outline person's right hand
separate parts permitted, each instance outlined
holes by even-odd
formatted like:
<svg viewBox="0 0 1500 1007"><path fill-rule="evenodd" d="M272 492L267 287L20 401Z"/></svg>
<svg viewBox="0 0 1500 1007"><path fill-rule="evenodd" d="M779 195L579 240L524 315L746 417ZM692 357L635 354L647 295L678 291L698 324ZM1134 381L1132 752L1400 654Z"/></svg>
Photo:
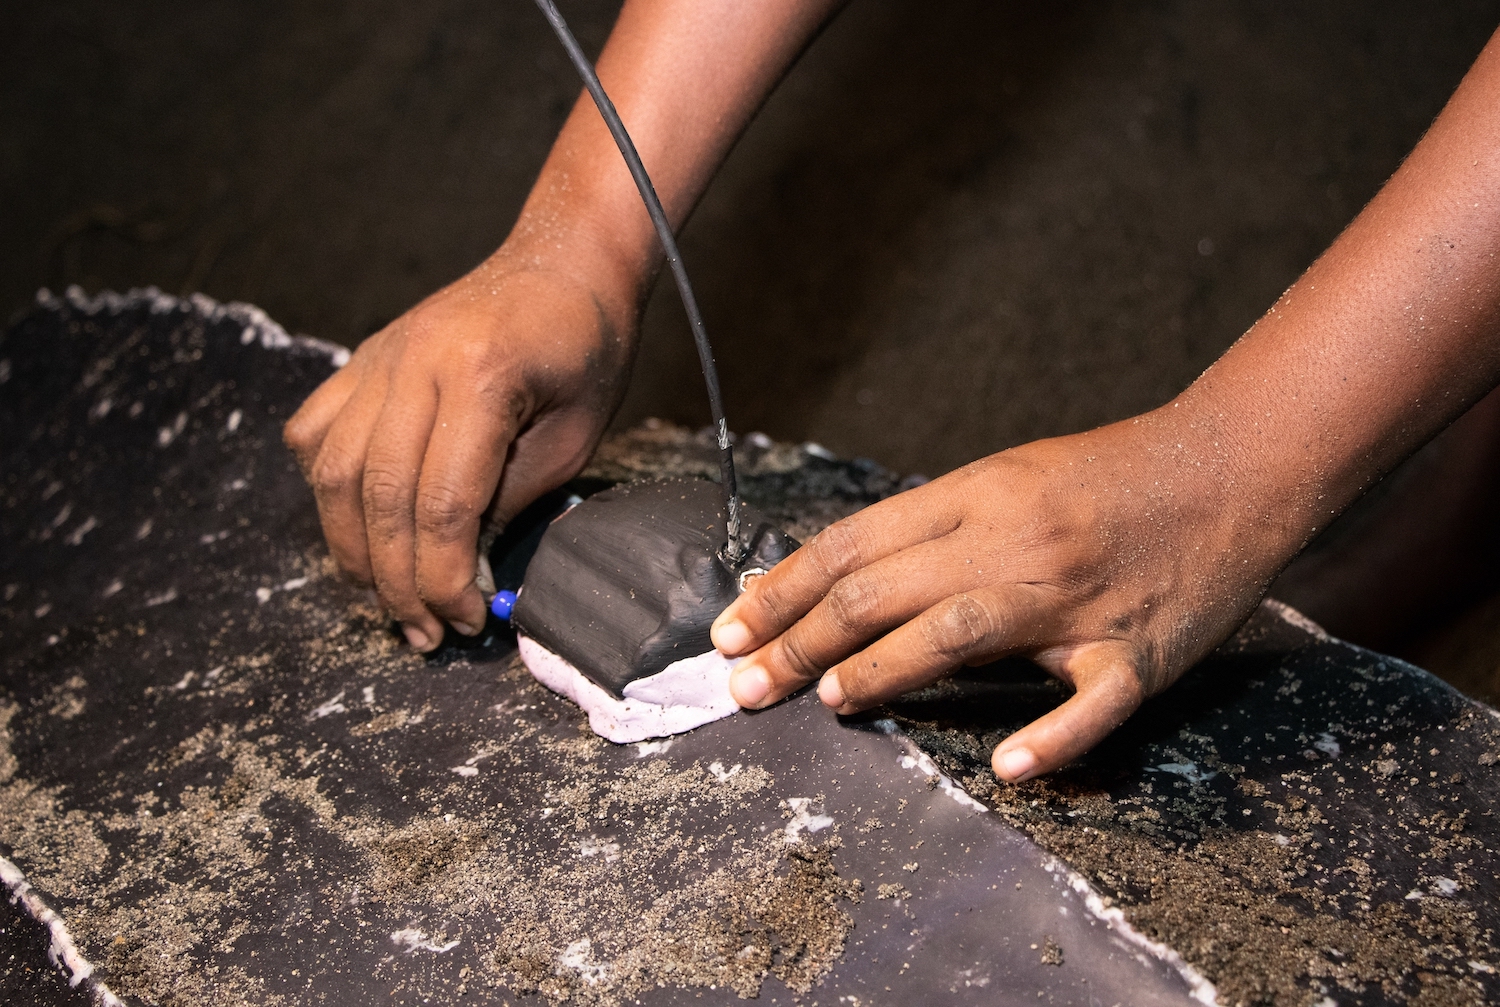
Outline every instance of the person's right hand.
<svg viewBox="0 0 1500 1007"><path fill-rule="evenodd" d="M360 582L372 584L415 648L426 651L439 645L445 620L463 634L476 634L485 623L486 604L475 584L478 534L485 513L505 522L532 500L575 475L587 461L626 387L636 322L633 299L603 296L578 278L580 271L558 272L504 249L480 268L417 305L360 346L347 365L315 391L286 425L284 435L314 491L326 541L337 564Z"/></svg>

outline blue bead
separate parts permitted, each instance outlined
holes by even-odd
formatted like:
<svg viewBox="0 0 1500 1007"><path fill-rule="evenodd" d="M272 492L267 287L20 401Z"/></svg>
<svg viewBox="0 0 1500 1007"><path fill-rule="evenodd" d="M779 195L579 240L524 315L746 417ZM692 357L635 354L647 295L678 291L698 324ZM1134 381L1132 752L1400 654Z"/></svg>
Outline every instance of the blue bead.
<svg viewBox="0 0 1500 1007"><path fill-rule="evenodd" d="M516 593L503 590L497 592L491 603L491 612L500 620L507 621L510 617L517 599Z"/></svg>

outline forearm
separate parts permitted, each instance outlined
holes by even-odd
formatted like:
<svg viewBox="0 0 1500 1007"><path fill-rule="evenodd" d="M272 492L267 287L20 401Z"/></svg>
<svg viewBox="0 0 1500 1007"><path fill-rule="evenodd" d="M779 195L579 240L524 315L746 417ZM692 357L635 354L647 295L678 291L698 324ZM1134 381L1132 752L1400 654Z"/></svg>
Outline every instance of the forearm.
<svg viewBox="0 0 1500 1007"><path fill-rule="evenodd" d="M674 228L679 228L751 117L804 46L844 0L627 0L596 68L636 145ZM620 303L606 306L611 310L634 311L660 261L661 249L626 166L590 97L581 94L557 139L503 253L544 256L560 251Z"/></svg>
<svg viewBox="0 0 1500 1007"><path fill-rule="evenodd" d="M1182 461L1218 482L1244 511L1233 523L1242 550L1261 549L1272 568L1284 562L1370 485L1500 383L1500 41L1493 38L1433 127L1387 185L1329 250L1228 353L1180 397L1155 416L1176 436L1188 427Z"/></svg>

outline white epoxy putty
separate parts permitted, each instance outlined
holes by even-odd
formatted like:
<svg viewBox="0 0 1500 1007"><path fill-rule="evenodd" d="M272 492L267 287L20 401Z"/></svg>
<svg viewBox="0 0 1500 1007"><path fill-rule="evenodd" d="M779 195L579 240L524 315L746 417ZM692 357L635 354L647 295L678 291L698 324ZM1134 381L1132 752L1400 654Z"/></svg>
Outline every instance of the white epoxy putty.
<svg viewBox="0 0 1500 1007"><path fill-rule="evenodd" d="M576 667L530 638L520 634L518 641L520 654L529 671L547 687L575 701L588 715L592 731L615 743L629 743L681 733L733 714L740 708L728 690L729 674L737 662L714 651L677 661L655 675L633 681L624 687L624 700L616 697L583 675Z"/></svg>

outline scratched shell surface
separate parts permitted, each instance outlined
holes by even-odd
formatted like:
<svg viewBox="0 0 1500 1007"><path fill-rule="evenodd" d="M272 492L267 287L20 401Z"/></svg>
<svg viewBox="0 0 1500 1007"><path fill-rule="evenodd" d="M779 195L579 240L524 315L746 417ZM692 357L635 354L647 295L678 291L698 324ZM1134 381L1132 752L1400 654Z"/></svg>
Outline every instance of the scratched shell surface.
<svg viewBox="0 0 1500 1007"><path fill-rule="evenodd" d="M1495 717L1416 669L1326 638L1291 611L1268 604L1234 640L1101 749L1053 780L1000 787L983 770L988 745L1062 694L1024 665L985 668L862 719L838 722L806 694L769 712L736 716L671 741L614 747L589 734L577 710L527 677L503 628L421 659L402 646L368 596L331 572L310 497L279 437L280 423L338 362L339 350L287 335L255 309L142 292L125 297L44 297L0 342L0 542L0 872L14 896L0 931L0 994L19 1002L266 1003L576 1002L1033 1003L1306 1003L1481 1003L1495 994ZM798 538L901 487L880 467L753 436L742 442L747 495ZM651 424L610 439L589 470L598 479L712 473L711 443L679 428Z"/></svg>

